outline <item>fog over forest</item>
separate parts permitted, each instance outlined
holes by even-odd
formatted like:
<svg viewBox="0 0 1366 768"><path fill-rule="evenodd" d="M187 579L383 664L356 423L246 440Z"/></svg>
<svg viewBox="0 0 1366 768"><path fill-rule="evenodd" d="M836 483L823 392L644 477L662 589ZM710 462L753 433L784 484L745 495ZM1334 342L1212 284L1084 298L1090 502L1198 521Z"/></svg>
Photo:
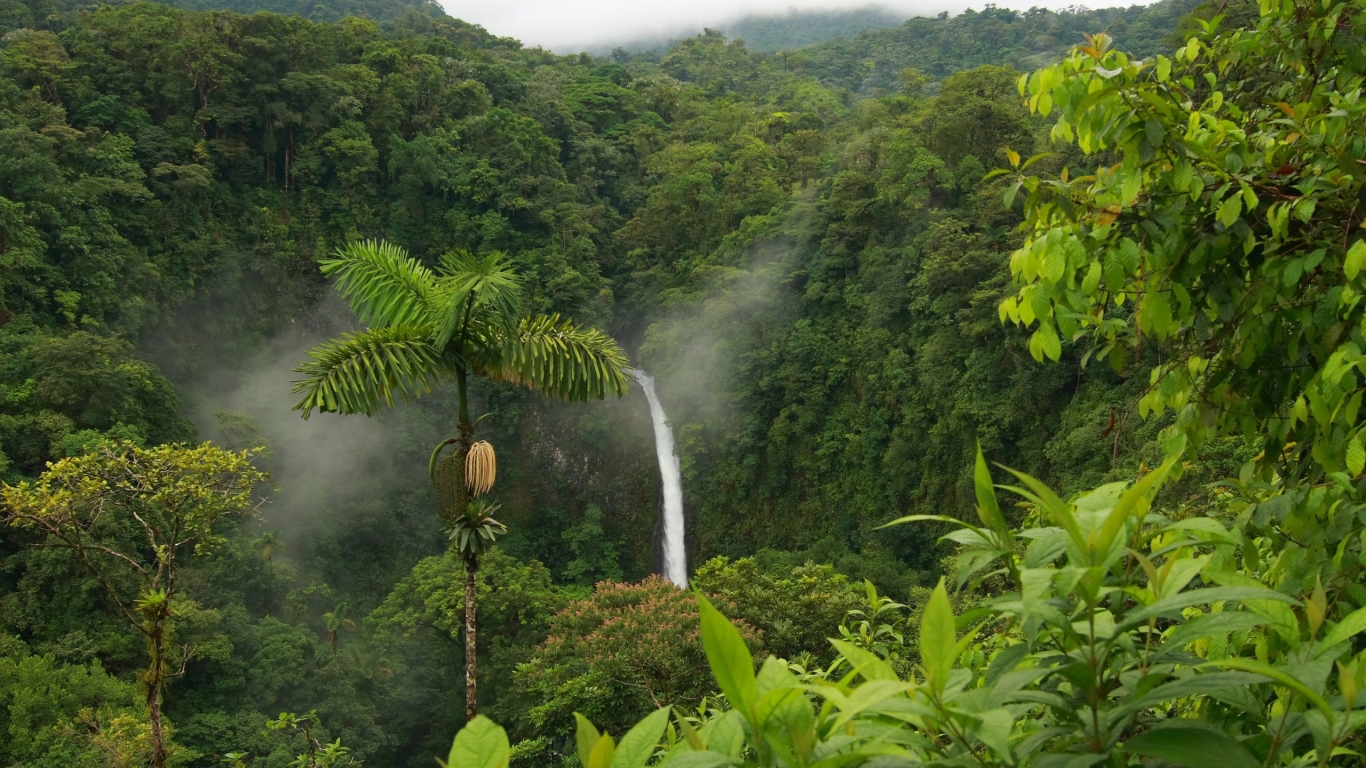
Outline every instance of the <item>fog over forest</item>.
<svg viewBox="0 0 1366 768"><path fill-rule="evenodd" d="M582 0L570 3L550 0L446 0L440 4L449 14L481 25L494 34L513 37L529 45L539 45L561 53L605 49L619 44L630 48L642 41L650 42L675 40L695 34L705 27L729 31L729 27L750 16L758 19L809 14L837 14L845 12L877 12L890 18L933 17L945 11L954 16L975 5L957 0L901 0L872 4L864 0L749 0L739 3L717 0L683 3L660 0ZM1060 9L1071 5L1063 2L1044 3L1004 0L993 5L1020 11L1033 7ZM869 26L891 26L883 23Z"/></svg>

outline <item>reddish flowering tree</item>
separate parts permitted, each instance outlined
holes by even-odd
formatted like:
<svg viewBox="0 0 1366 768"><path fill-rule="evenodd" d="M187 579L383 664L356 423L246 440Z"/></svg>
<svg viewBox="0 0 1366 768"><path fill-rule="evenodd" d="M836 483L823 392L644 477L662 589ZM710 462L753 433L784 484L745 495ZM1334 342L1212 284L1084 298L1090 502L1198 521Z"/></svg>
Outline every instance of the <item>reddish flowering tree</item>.
<svg viewBox="0 0 1366 768"><path fill-rule="evenodd" d="M531 661L519 670L519 680L533 698L546 702L530 712L536 729L568 727L576 710L612 732L620 733L645 714L664 705L692 706L714 690L701 642L697 598L655 575L636 584L601 582L590 597L572 603L552 619L550 635ZM740 623L738 627L753 651L760 647L759 631Z"/></svg>

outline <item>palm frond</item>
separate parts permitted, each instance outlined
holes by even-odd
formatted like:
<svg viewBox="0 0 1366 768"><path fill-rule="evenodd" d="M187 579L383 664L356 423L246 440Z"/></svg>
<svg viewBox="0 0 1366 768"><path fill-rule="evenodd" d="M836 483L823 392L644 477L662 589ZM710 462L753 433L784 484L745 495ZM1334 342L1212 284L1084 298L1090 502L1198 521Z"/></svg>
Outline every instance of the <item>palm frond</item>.
<svg viewBox="0 0 1366 768"><path fill-rule="evenodd" d="M491 378L524 385L546 395L568 401L602 399L608 394L625 395L627 359L615 341L598 330L576 327L571 320L563 320L557 315L542 315L523 320L512 335L490 350L489 357L474 361L483 373Z"/></svg>
<svg viewBox="0 0 1366 768"><path fill-rule="evenodd" d="M305 377L294 382L293 393L305 395L294 407L307 419L312 411L375 414L381 406L392 406L396 397L407 400L429 392L434 384L450 372L449 362L429 341L429 331L421 326L402 325L347 334L310 351L308 361L293 370Z"/></svg>
<svg viewBox="0 0 1366 768"><path fill-rule="evenodd" d="M336 276L335 286L361 321L372 327L382 328L400 325L435 325L435 319L432 315L436 278L432 271L413 259L400 247L384 241L369 240L361 242L351 242L336 251L334 258L321 261L323 275Z"/></svg>
<svg viewBox="0 0 1366 768"><path fill-rule="evenodd" d="M489 321L510 331L514 328L520 312L521 279L512 268L505 254L495 251L480 257L466 250L449 252L441 257L435 307L438 325L434 343L441 349L468 324L472 314L484 316Z"/></svg>

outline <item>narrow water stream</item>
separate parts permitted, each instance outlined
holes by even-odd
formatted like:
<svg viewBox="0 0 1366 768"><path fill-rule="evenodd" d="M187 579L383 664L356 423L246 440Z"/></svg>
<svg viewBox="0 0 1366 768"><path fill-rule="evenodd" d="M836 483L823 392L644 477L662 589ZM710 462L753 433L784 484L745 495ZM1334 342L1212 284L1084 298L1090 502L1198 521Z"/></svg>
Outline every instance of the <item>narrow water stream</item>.
<svg viewBox="0 0 1366 768"><path fill-rule="evenodd" d="M653 422L656 451L663 487L664 507L663 576L680 588L686 588L688 581L680 468L673 435L655 389L655 379L639 369L630 369L631 374L641 386L647 398Z"/></svg>

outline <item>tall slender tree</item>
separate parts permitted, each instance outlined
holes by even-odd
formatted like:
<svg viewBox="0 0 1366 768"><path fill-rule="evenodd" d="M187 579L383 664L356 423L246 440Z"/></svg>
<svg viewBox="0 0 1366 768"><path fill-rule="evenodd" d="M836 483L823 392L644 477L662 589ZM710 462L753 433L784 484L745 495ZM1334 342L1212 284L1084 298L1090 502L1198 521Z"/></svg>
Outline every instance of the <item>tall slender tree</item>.
<svg viewBox="0 0 1366 768"><path fill-rule="evenodd" d="M625 395L627 359L618 345L601 331L579 327L557 315L524 316L521 306L522 281L501 251L477 256L465 250L446 253L432 269L409 257L401 247L380 241L351 242L322 264L323 274L336 278L335 286L368 329L348 334L315 348L296 372L303 374L293 391L304 396L295 407L306 419L315 411L374 415L383 407L428 393L438 384L454 381L458 400L457 435L436 446L430 468L442 511L467 567L467 584L473 584L479 554L493 539L493 529L476 520L489 518L485 507L473 518L469 492L485 493L492 485L492 447L482 441L476 446L468 396L469 376L476 375L524 386L567 402ZM476 714L475 595L470 589L466 606L467 717ZM437 457L443 447L454 444L449 470L438 472ZM461 531L473 531L478 550L467 556ZM467 467L472 450L478 460Z"/></svg>

